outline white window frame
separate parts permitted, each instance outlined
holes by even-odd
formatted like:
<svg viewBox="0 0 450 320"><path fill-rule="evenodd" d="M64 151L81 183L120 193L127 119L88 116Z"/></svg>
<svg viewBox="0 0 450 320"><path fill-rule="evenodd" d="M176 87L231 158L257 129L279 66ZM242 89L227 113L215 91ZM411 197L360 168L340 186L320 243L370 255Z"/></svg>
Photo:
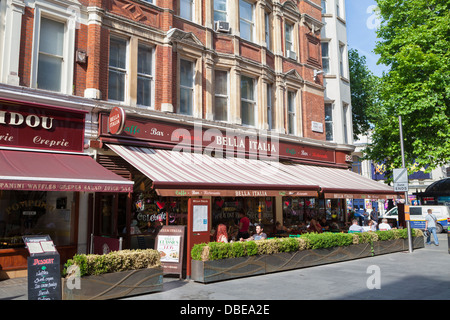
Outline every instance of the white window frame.
<svg viewBox="0 0 450 320"><path fill-rule="evenodd" d="M270 16L270 12L265 11L264 13L265 29L265 36L266 48L270 51L272 51L272 42L271 29Z"/></svg>
<svg viewBox="0 0 450 320"><path fill-rule="evenodd" d="M267 83L266 86L267 96L266 94L267 100L267 120L268 130L272 130L274 129L273 124L274 126L273 117L273 113L274 109L273 104L273 84L271 83Z"/></svg>
<svg viewBox="0 0 450 320"><path fill-rule="evenodd" d="M322 55L322 67L325 75L326 74L330 74L330 60L329 53L330 47L329 42L321 42L322 49L321 47ZM327 48L327 55L324 55L324 49L323 51L324 44ZM325 67L325 60L327 63L327 67Z"/></svg>
<svg viewBox="0 0 450 320"><path fill-rule="evenodd" d="M214 96L214 113L213 111L214 116L214 120L228 122L230 118L230 98L229 100L230 92L230 76L228 71L218 69L214 71L214 75L215 79L218 71L219 72L225 73L226 79L226 92L227 93L223 94L217 92L217 87L215 86L214 91L215 95ZM216 102L217 98L226 100L226 119L217 119L216 114ZM214 81L215 85L217 82L218 81Z"/></svg>
<svg viewBox="0 0 450 320"><path fill-rule="evenodd" d="M292 24L287 21L285 21L285 38L284 36L285 44L285 56L288 57L288 53L287 55L288 50L293 51L295 52L294 45L294 34L293 36L294 30L294 24ZM290 36L288 39L288 29L289 31Z"/></svg>
<svg viewBox="0 0 450 320"><path fill-rule="evenodd" d="M194 21L195 15L195 11L194 0L179 0L179 15L180 17L190 21ZM183 15L188 13L182 12L181 7L181 3L184 2L188 4L188 7L190 7L190 15L188 16Z"/></svg>
<svg viewBox="0 0 450 320"><path fill-rule="evenodd" d="M345 53L346 47L345 49L345 44L341 43L339 43L339 73L341 77L346 77L345 66L345 60L344 62Z"/></svg>
<svg viewBox="0 0 450 320"><path fill-rule="evenodd" d="M215 9L215 2L217 0L212 0L214 1L213 8L213 18L214 22L219 21L228 21L228 4L228 0L223 0L225 3L225 7L226 7L225 11ZM216 20L214 17L216 12L220 13L225 15L225 20Z"/></svg>
<svg viewBox="0 0 450 320"><path fill-rule="evenodd" d="M296 105L296 99L297 95L296 91L292 90L287 90L287 120L288 118L287 125L287 133L292 135L296 135L297 133L297 126Z"/></svg>
<svg viewBox="0 0 450 320"><path fill-rule="evenodd" d="M129 39L124 38L113 34L111 34L110 37L110 45L112 39L125 42L125 50L126 54L125 59L125 68L120 68L115 66L111 66L109 63L110 58L108 61L108 100L117 102L121 104L127 104L129 99L128 88L129 63L129 49L130 43ZM123 73L124 77L124 89L123 93L124 99L123 101L119 100L112 99L110 98L109 85L109 73L111 69L113 72L122 73ZM109 45L109 49L110 51L110 47Z"/></svg>
<svg viewBox="0 0 450 320"><path fill-rule="evenodd" d="M195 62L189 59L188 59L181 57L179 60L179 82L178 80L179 87L178 104L177 113L180 114L184 115L193 116L195 112L195 104L194 106L195 100ZM192 79L190 79L191 87L183 85L182 86L181 71L181 61L184 61L190 63L192 71ZM190 96L192 108L191 113L189 113L181 112L181 93L182 89L187 90L191 92Z"/></svg>
<svg viewBox="0 0 450 320"><path fill-rule="evenodd" d="M144 78L148 80L150 80L150 105L141 104L137 101L138 97L138 92L136 92L136 101L138 106L146 108L154 108L155 94L155 84L154 77L155 67L154 69L155 63L155 50L154 46L148 44L142 43L138 43L137 54L138 52L137 74L137 84L139 84L139 78ZM150 50L151 54L151 74L141 73L139 71L139 52L140 48L144 48ZM139 85L138 85L136 90L138 91L139 89Z"/></svg>
<svg viewBox="0 0 450 320"><path fill-rule="evenodd" d="M40 32L41 19L42 17L62 23L65 25L63 49L63 63L61 71L61 86L60 93L72 95L73 91L74 62L75 50L75 34L76 30L75 25L73 22L73 9L69 10L69 5L65 8L57 7L48 4L47 1L37 0L34 4L34 15L33 38L30 77L30 85L33 89L37 87L39 52Z"/></svg>
<svg viewBox="0 0 450 320"><path fill-rule="evenodd" d="M244 2L250 5L251 5L252 16L252 20L248 20L244 18L242 18L240 12L239 15L239 25L240 35L242 39L252 42L255 42L255 4L251 2L244 0L239 0L239 13L240 11L241 2ZM244 23L250 25L250 35L251 39L247 39L242 37L242 23Z"/></svg>
<svg viewBox="0 0 450 320"><path fill-rule="evenodd" d="M326 141L334 141L334 132L333 113L334 105L331 103L325 103L324 112L325 118L325 131ZM330 124L330 127L331 139L328 139L328 135L327 124ZM331 119L327 120L326 113L327 115L327 108L329 108Z"/></svg>
<svg viewBox="0 0 450 320"><path fill-rule="evenodd" d="M242 125L250 127L256 127L257 123L257 109L256 90L256 86L257 80L254 78L250 76L245 75L241 75L240 86L240 93L241 91L240 98L241 98L240 105L241 115L240 113ZM253 109L254 115L253 120L254 118L254 122L253 124L247 123L243 123L242 118L242 110L243 102L253 105ZM252 92L253 96L252 98L253 100L246 98L242 97L242 77L244 77L251 80L252 82Z"/></svg>
<svg viewBox="0 0 450 320"><path fill-rule="evenodd" d="M344 144L348 144L349 142L348 122L349 106L349 104L344 102L343 103L343 140Z"/></svg>

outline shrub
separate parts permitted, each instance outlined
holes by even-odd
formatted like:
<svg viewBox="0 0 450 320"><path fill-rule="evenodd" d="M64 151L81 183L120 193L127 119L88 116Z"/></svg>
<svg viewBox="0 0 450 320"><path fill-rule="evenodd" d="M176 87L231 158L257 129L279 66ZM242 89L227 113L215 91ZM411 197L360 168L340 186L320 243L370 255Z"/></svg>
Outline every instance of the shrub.
<svg viewBox="0 0 450 320"><path fill-rule="evenodd" d="M213 242L206 244L196 244L191 251L191 259L204 261L255 255L267 255L282 252L293 252L303 250L325 248L340 246L348 246L354 244L368 243L373 244L373 242L404 238L408 238L407 229L394 229L389 231L384 231L357 233L324 233L320 234L316 233L312 233L304 234L297 238L278 238L263 240L242 242L224 243L219 243ZM423 235L421 230L412 229L412 236L418 236Z"/></svg>
<svg viewBox="0 0 450 320"><path fill-rule="evenodd" d="M67 276L67 270L70 266L75 265L79 267L81 276L96 275L107 273L141 269L146 268L156 267L160 266L160 256L158 251L151 249L146 249L144 250L128 250L114 251L104 255L88 254L76 254L73 258L68 260L64 265L63 276Z"/></svg>

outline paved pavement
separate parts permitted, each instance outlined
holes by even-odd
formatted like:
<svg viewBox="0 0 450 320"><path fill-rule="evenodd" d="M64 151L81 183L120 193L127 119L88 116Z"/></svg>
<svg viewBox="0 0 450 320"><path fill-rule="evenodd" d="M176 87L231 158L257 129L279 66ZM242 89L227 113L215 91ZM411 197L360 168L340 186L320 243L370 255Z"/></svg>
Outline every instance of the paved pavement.
<svg viewBox="0 0 450 320"><path fill-rule="evenodd" d="M167 277L164 278L164 288L162 292L136 296L122 300L224 300L228 301L251 300L405 300L450 300L450 255L448 251L447 234L439 234L440 246L428 245L411 253L407 251L338 263L271 274L244 278L207 284ZM18 278L0 281L0 300L27 300L27 278Z"/></svg>

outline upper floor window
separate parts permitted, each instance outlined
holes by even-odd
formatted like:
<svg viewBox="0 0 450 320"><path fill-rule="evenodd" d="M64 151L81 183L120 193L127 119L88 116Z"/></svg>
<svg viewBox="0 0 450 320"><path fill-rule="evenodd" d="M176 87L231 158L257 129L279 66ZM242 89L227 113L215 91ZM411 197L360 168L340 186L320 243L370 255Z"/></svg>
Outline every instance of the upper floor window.
<svg viewBox="0 0 450 320"><path fill-rule="evenodd" d="M288 97L287 101L288 103L288 130L287 130L289 134L296 134L296 110L295 101L296 93L292 91L288 91L287 95Z"/></svg>
<svg viewBox="0 0 450 320"><path fill-rule="evenodd" d="M112 38L110 39L109 68L108 93L108 99L112 100L121 101L125 101L126 73L127 75L127 56L126 52L127 46L127 41L122 39Z"/></svg>
<svg viewBox="0 0 450 320"><path fill-rule="evenodd" d="M214 0L214 21L228 21L227 18L227 0Z"/></svg>
<svg viewBox="0 0 450 320"><path fill-rule="evenodd" d="M239 3L240 30L240 34L241 38L242 38L249 41L253 41L254 35L254 5L244 0L240 0Z"/></svg>
<svg viewBox="0 0 450 320"><path fill-rule="evenodd" d="M272 86L273 85L268 83L267 86L267 118L268 130L272 130L274 128L273 125L274 116L273 115L274 110L273 105L273 101Z"/></svg>
<svg viewBox="0 0 450 320"><path fill-rule="evenodd" d="M194 13L193 7L194 3L193 0L180 0L180 15L181 17L192 21L193 19L193 11Z"/></svg>
<svg viewBox="0 0 450 320"><path fill-rule="evenodd" d="M186 60L180 59L180 89L179 112L180 114L193 115L194 91L194 63Z"/></svg>
<svg viewBox="0 0 450 320"><path fill-rule="evenodd" d="M322 68L325 74L327 74L330 72L330 68L329 61L330 60L329 55L329 43L327 42L323 42L321 43L322 51Z"/></svg>
<svg viewBox="0 0 450 320"><path fill-rule="evenodd" d="M294 25L287 23L285 23L285 47L286 53L285 51L286 57L296 60L296 54L294 49L294 45L293 38L294 40L293 33Z"/></svg>
<svg viewBox="0 0 450 320"><path fill-rule="evenodd" d="M153 73L153 62L152 64L153 56L153 52L152 48L141 44L138 47L138 59L137 82L137 104L144 106L151 106L152 104Z"/></svg>
<svg viewBox="0 0 450 320"><path fill-rule="evenodd" d="M345 77L344 60L345 46L344 44L340 44L339 47L339 60L340 76Z"/></svg>
<svg viewBox="0 0 450 320"><path fill-rule="evenodd" d="M322 14L328 13L327 12L327 1L325 0L321 0Z"/></svg>
<svg viewBox="0 0 450 320"><path fill-rule="evenodd" d="M326 140L329 141L333 141L334 137L333 136L333 109L332 104L328 103L326 103L325 106L325 122Z"/></svg>
<svg viewBox="0 0 450 320"><path fill-rule="evenodd" d="M37 87L48 90L57 91L61 91L62 76L64 60L64 42L65 24L42 17L40 26L39 47L38 61L37 78Z"/></svg>
<svg viewBox="0 0 450 320"><path fill-rule="evenodd" d="M241 114L242 124L251 126L255 126L256 122L255 115L256 110L255 89L255 83L254 79L245 76L241 76Z"/></svg>
<svg viewBox="0 0 450 320"><path fill-rule="evenodd" d="M266 46L268 50L271 50L271 34L270 29L271 31L270 20L270 13L266 12L265 13L265 38Z"/></svg>
<svg viewBox="0 0 450 320"><path fill-rule="evenodd" d="M214 113L214 120L223 121L228 121L228 71L215 70L215 82L214 80L215 87L215 92Z"/></svg>

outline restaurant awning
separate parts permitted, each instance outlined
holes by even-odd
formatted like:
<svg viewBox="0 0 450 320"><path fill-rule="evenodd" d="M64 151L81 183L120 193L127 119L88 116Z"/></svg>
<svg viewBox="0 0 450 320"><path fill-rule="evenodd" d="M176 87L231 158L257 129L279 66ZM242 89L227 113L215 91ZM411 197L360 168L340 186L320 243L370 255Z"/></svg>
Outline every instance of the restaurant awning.
<svg viewBox="0 0 450 320"><path fill-rule="evenodd" d="M270 165L262 160L237 158L220 158L201 153L191 153L131 146L108 144L108 147L153 181L153 186L159 195L166 196L274 196L279 195L306 196L317 196L319 186L307 177L295 177L277 168L278 161Z"/></svg>
<svg viewBox="0 0 450 320"><path fill-rule="evenodd" d="M91 192L133 192L133 182L125 179L106 169L86 154L76 154L39 152L31 151L5 150L0 150L0 190L20 190L43 191L80 191Z"/></svg>
<svg viewBox="0 0 450 320"><path fill-rule="evenodd" d="M381 183L345 169L299 164L282 164L281 170L294 176L313 180L316 184L320 186L325 198L345 198L350 199L354 198L369 199L388 199L402 197L402 194L397 194L393 188L383 183Z"/></svg>

